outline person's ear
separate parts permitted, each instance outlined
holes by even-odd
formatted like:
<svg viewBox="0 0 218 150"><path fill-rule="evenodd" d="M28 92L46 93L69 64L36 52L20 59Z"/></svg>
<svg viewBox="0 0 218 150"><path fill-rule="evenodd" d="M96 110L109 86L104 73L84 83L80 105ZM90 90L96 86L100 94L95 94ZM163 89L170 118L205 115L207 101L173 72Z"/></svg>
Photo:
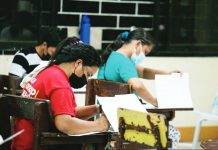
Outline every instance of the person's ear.
<svg viewBox="0 0 218 150"><path fill-rule="evenodd" d="M82 62L82 59L78 59L77 61L76 59L75 66L76 67L78 67L81 63L82 65L83 60Z"/></svg>
<svg viewBox="0 0 218 150"><path fill-rule="evenodd" d="M141 43L141 41L139 39L136 43L136 54L139 54L142 46Z"/></svg>
<svg viewBox="0 0 218 150"><path fill-rule="evenodd" d="M43 42L42 45L46 47L48 47L48 46L47 42Z"/></svg>
<svg viewBox="0 0 218 150"><path fill-rule="evenodd" d="M138 40L136 44L137 48L138 47L142 46L142 44L140 40Z"/></svg>

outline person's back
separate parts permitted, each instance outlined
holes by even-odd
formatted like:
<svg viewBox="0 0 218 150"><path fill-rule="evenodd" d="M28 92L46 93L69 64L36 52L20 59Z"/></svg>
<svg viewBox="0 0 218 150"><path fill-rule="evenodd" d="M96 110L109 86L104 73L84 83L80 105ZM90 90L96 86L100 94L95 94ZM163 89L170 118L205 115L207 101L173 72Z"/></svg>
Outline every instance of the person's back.
<svg viewBox="0 0 218 150"><path fill-rule="evenodd" d="M75 98L73 94L72 93L72 89L68 81L68 79L64 72L58 67L55 65L46 69L41 72L32 80L28 83L26 85L22 93L22 96L27 97L31 97L50 100L51 105L51 110L54 116L61 114L69 114L72 116L76 116L75 112L72 108L76 107L76 104L74 100ZM12 147L30 149L32 148L33 138L33 122L30 121L25 119L17 119L15 129L14 127L15 132L17 132L23 129L25 129L25 133L21 134L18 139L17 137L13 140ZM61 99L65 99L67 100L63 100L60 102ZM65 93L63 98L63 92Z"/></svg>
<svg viewBox="0 0 218 150"><path fill-rule="evenodd" d="M112 81L117 82L127 83L130 78L138 77L137 71L133 62L127 57L115 51L113 51L109 57L107 61L103 66L99 68L98 77L96 78L101 79L108 80Z"/></svg>
<svg viewBox="0 0 218 150"><path fill-rule="evenodd" d="M36 66L38 66L43 59L43 58L39 56L39 55L34 47L30 47L32 48L23 49L17 52L14 57L9 73L11 75L20 76L18 77L22 78L27 74L31 72Z"/></svg>

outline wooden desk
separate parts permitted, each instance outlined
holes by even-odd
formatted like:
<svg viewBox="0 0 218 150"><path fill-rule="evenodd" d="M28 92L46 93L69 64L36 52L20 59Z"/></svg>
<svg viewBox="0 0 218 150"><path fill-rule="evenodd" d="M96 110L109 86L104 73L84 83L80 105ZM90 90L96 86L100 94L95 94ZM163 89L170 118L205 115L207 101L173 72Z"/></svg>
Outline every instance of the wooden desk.
<svg viewBox="0 0 218 150"><path fill-rule="evenodd" d="M175 117L175 111L193 111L193 108L177 108L173 109L145 109L149 112L152 113L156 113L165 115L168 121L172 121Z"/></svg>

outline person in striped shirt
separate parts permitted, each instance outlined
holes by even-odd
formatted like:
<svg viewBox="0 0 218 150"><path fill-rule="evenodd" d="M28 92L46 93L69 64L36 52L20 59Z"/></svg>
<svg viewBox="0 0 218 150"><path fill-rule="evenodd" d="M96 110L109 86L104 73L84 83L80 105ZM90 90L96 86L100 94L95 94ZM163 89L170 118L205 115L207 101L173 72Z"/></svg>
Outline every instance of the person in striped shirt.
<svg viewBox="0 0 218 150"><path fill-rule="evenodd" d="M16 53L14 57L9 71L9 75L13 75L23 78L29 73L34 70L35 67L39 65L41 61L45 61L49 59L51 55L55 52L57 44L59 43L61 39L60 37L58 28L51 27L49 28L41 29L39 36L38 42L36 46L35 47L25 48L22 49Z"/></svg>

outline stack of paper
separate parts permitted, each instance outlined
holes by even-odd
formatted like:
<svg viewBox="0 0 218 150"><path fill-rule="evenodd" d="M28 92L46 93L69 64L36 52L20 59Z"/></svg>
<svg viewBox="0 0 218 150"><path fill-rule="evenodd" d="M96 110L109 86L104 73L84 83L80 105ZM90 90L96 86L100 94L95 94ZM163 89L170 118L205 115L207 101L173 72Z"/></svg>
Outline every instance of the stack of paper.
<svg viewBox="0 0 218 150"><path fill-rule="evenodd" d="M114 97L98 97L97 95L97 100L102 107L103 111L105 114L112 127L114 131L114 132L118 132L118 124L117 109L120 108L124 108L134 110L141 111L146 113L147 112L143 105L142 105L138 99L135 95L136 94L127 94L123 95L117 95Z"/></svg>

